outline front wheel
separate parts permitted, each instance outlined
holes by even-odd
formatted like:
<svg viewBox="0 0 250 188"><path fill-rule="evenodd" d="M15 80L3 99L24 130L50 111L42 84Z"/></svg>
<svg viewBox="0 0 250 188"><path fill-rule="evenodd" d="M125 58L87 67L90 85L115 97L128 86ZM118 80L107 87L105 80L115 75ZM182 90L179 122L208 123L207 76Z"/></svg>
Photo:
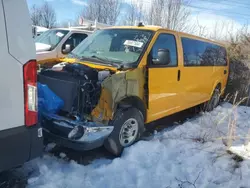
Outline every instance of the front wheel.
<svg viewBox="0 0 250 188"><path fill-rule="evenodd" d="M116 114L115 115L114 119L111 124L115 127L113 131L107 139L104 144L105 148L114 155L119 156L122 152L125 147L129 147L130 146L138 140L139 140L144 130L144 119L142 113L136 108L130 107L132 108L122 109L118 110Z"/></svg>

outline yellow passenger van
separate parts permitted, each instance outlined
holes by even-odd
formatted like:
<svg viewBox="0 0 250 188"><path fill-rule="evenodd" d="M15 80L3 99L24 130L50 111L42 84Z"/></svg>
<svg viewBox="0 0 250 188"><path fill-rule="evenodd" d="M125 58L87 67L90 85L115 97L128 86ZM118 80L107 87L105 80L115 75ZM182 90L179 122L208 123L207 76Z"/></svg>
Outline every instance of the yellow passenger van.
<svg viewBox="0 0 250 188"><path fill-rule="evenodd" d="M103 145L112 153L118 155L122 152L123 148L128 147L139 139L148 123L192 107L205 104L206 109L211 111L218 105L221 97L224 93L227 84L229 64L226 48L222 44L199 37L154 26L145 26L141 24L137 26L115 27L97 30L82 43L77 46L67 58L63 59L61 64L56 65L57 70L52 69L43 71L39 74L39 82L46 85L58 96L64 101L64 107L56 114L44 114L42 125L44 129L44 134L47 139L67 147L79 150L89 150Z"/></svg>

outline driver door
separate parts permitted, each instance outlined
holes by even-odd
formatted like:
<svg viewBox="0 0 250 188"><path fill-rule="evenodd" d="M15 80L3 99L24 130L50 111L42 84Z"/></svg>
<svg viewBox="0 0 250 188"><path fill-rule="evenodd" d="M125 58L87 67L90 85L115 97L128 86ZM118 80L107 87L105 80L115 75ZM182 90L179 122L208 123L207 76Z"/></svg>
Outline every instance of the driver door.
<svg viewBox="0 0 250 188"><path fill-rule="evenodd" d="M163 117L174 113L180 110L182 100L183 100L181 96L182 90L180 83L180 70L178 64L179 61L177 47L177 41L176 43L177 36L173 33L159 33L157 38L151 50L148 61L148 79L149 99L148 103L149 107L148 120L153 121ZM170 61L159 64L154 63L154 60L158 59L158 49L164 49L169 51L169 56Z"/></svg>

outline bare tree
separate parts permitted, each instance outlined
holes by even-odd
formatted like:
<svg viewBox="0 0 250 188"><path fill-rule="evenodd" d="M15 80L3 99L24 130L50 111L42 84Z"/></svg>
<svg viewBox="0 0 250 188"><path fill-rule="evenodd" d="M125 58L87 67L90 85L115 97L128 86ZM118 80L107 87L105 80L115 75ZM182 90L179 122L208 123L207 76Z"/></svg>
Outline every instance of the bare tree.
<svg viewBox="0 0 250 188"><path fill-rule="evenodd" d="M129 9L127 13L126 19L125 20L125 24L128 25L134 25L136 21L140 22L143 16L143 3L142 1L132 0L131 1L129 4Z"/></svg>
<svg viewBox="0 0 250 188"><path fill-rule="evenodd" d="M62 23L61 21L58 25L58 27L61 27L66 28L70 26L71 26L70 23L71 22L64 21Z"/></svg>
<svg viewBox="0 0 250 188"><path fill-rule="evenodd" d="M47 1L45 1L45 2L41 7L41 12L42 18L41 22L42 26L46 27L47 28L52 28L56 26L56 14L54 8L49 5Z"/></svg>
<svg viewBox="0 0 250 188"><path fill-rule="evenodd" d="M137 7L138 13L137 17L138 21L142 21L143 15L143 1L138 1L136 7Z"/></svg>
<svg viewBox="0 0 250 188"><path fill-rule="evenodd" d="M106 0L106 8L105 6L106 14L105 14L107 17L107 22L105 22L111 25L114 25L115 24L120 13L120 4L119 0Z"/></svg>
<svg viewBox="0 0 250 188"><path fill-rule="evenodd" d="M40 26L41 24L41 19L42 21L41 17L42 19L41 9L39 8L35 5L33 5L31 9L30 15L31 17L32 23L33 25Z"/></svg>
<svg viewBox="0 0 250 188"><path fill-rule="evenodd" d="M158 25L171 29L179 31L186 31L190 28L188 28L189 25L188 20L190 15L190 11L188 9L186 5L190 3L185 0L152 0L152 5L147 14L147 20L149 24Z"/></svg>
<svg viewBox="0 0 250 188"><path fill-rule="evenodd" d="M48 28L52 28L56 26L56 14L54 8L49 5L47 1L45 1L45 3L38 7L35 5L31 8L30 17L31 15L32 24L38 26L42 26Z"/></svg>
<svg viewBox="0 0 250 188"><path fill-rule="evenodd" d="M87 19L94 21L96 18L98 22L99 20L100 22L101 12L101 6L102 6L101 4L102 0L92 0L88 5L88 7L84 7L84 11L83 9L82 14L81 16Z"/></svg>
<svg viewBox="0 0 250 188"><path fill-rule="evenodd" d="M196 17L196 23L194 23L193 27L193 31L190 32L190 34L194 34L199 36L202 37L207 37L208 33L207 32L207 27L203 25L200 24L198 17Z"/></svg>
<svg viewBox="0 0 250 188"><path fill-rule="evenodd" d="M148 17L148 23L153 25L166 26L164 22L164 21L163 17L166 16L165 13L164 8L165 10L165 4L166 6L165 0L153 0L152 3L150 10L149 8Z"/></svg>
<svg viewBox="0 0 250 188"><path fill-rule="evenodd" d="M116 23L118 15L119 15L120 11L120 0L90 0L87 8L86 6L82 12L81 16L85 18L93 21L96 20L99 22L107 24L113 25Z"/></svg>

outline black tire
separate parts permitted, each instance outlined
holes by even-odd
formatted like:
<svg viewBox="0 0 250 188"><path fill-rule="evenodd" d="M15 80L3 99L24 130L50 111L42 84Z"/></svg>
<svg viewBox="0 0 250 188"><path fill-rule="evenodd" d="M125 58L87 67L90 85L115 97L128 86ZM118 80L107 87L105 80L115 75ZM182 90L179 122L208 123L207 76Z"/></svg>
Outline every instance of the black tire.
<svg viewBox="0 0 250 188"><path fill-rule="evenodd" d="M220 90L217 86L216 89L215 89L211 98L205 105L205 111L211 112L210 111L214 110L214 108L215 108L219 105L220 101L220 96L221 98L220 94Z"/></svg>
<svg viewBox="0 0 250 188"><path fill-rule="evenodd" d="M133 144L140 139L140 138L144 131L144 118L141 112L136 108L131 107L129 108L123 109L119 109L116 113L112 122L111 123L114 127L114 129L107 139L104 143L105 148L111 153L116 156L120 156L123 151L124 148L120 142L119 136L122 128L125 122L131 118L133 118L137 121L138 125L138 131L136 137L136 138L129 146Z"/></svg>

